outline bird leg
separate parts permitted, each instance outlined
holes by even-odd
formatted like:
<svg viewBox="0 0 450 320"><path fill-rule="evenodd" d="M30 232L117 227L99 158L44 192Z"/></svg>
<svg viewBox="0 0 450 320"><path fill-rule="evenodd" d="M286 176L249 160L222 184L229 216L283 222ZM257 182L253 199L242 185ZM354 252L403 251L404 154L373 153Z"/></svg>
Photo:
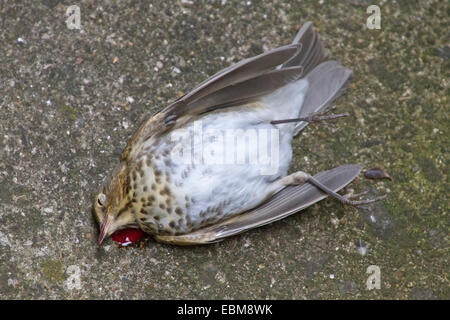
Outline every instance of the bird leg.
<svg viewBox="0 0 450 320"><path fill-rule="evenodd" d="M385 199L386 195L381 196L373 199L359 200L350 200L353 198L362 194L354 195L350 195L342 196L329 188L313 177L307 173L300 171L298 171L281 179L281 183L284 185L290 185L301 184L307 182L313 185L319 189L323 192L333 197L341 202L342 204L354 206L364 205L376 202Z"/></svg>
<svg viewBox="0 0 450 320"><path fill-rule="evenodd" d="M350 192L349 192L342 196L347 199L355 199L359 197L368 193L368 191L366 191L359 193L355 194L353 189L351 189Z"/></svg>
<svg viewBox="0 0 450 320"><path fill-rule="evenodd" d="M296 122L300 122L304 121L310 123L318 122L322 122L326 120L331 120L343 117L347 117L351 115L349 113L331 114L327 115L327 113L334 109L334 107L332 107L323 112L316 112L312 113L305 117L287 119L279 120L274 120L269 123L274 124L279 124Z"/></svg>

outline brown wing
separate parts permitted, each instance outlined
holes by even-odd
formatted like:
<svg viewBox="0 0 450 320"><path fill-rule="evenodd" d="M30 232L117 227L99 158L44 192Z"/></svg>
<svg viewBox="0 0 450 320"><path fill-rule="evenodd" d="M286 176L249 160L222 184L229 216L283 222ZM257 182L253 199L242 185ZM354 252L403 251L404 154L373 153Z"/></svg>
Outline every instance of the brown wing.
<svg viewBox="0 0 450 320"><path fill-rule="evenodd" d="M288 186L276 194L269 200L258 207L240 215L233 217L222 222L196 231L188 234L176 236L155 236L156 240L161 242L179 245L190 245L207 244L221 241L228 237L277 221L308 207L317 202L327 197L327 195L309 183L302 184L304 185ZM353 180L360 172L362 168L358 165L344 165L328 171L321 172L314 176L319 181L334 191L340 190Z"/></svg>
<svg viewBox="0 0 450 320"><path fill-rule="evenodd" d="M294 39L291 45L280 47L252 58L244 60L221 71L205 81L189 93L180 98L163 110L166 119L172 120L188 114L199 114L220 108L240 105L267 94L283 86L289 82L305 76L313 69L327 58L328 54L313 27L311 22L307 22L301 28ZM273 70L276 65L280 67Z"/></svg>
<svg viewBox="0 0 450 320"><path fill-rule="evenodd" d="M222 108L226 102L242 103L270 91L265 81L276 86L277 83L284 84L301 73L300 68L290 68L286 70L275 72L268 72L264 74L267 70L283 63L293 56L299 51L300 44L294 44L275 49L252 58L246 59L219 72L203 82L189 93L174 102L142 124L138 130L132 136L122 154L121 159L128 160L138 150L133 150L135 146L144 141L155 134L164 132L168 129L167 122L181 117L188 114L202 113L208 110L212 110L215 105L221 105ZM252 86L252 90L248 91L244 89L248 86Z"/></svg>
<svg viewBox="0 0 450 320"><path fill-rule="evenodd" d="M255 78L262 75L266 71L279 65L295 55L300 49L302 45L296 44L280 47L251 58L243 60L236 64L222 70L203 82L190 92L177 100L162 111L169 115L174 114L181 116L186 113L192 113L189 106L193 106L194 102L202 98L226 87L235 85L249 79ZM222 104L221 99L218 104Z"/></svg>
<svg viewBox="0 0 450 320"><path fill-rule="evenodd" d="M217 73L203 82L189 93L173 102L162 111L146 121L134 134L122 154L122 160L129 160L137 151L135 147L156 134L161 134L186 122L190 120L192 116L212 111L216 109L235 106L252 101L277 89L290 82L306 75L305 71L311 70L326 57L326 52L311 23L307 21L298 33L292 44L277 48L252 58L246 59Z"/></svg>

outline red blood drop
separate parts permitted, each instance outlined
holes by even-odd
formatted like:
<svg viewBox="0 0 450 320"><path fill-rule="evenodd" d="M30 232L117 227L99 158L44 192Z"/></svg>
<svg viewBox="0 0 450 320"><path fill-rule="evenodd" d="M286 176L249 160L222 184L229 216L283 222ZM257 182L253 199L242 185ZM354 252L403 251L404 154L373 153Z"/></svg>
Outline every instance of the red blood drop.
<svg viewBox="0 0 450 320"><path fill-rule="evenodd" d="M136 242L143 238L145 234L141 229L135 228L127 228L125 229L119 230L113 233L111 237L113 241L117 242L118 243L123 246Z"/></svg>

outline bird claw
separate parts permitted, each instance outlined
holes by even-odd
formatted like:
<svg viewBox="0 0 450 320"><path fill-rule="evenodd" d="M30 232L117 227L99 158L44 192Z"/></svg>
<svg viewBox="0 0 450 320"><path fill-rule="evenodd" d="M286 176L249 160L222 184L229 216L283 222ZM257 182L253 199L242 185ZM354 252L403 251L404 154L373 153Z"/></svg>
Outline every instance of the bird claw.
<svg viewBox="0 0 450 320"><path fill-rule="evenodd" d="M279 124L297 122L305 121L309 123L326 123L326 120L332 120L344 117L346 117L350 116L350 114L346 112L347 113L333 114L327 114L332 110L331 108L323 112L314 112L305 117L288 119L276 120L271 121L270 123L276 125L274 124Z"/></svg>
<svg viewBox="0 0 450 320"><path fill-rule="evenodd" d="M359 197L368 193L368 191L366 191L359 193L355 194L353 189L351 189L347 194L343 195L344 198L350 200L355 199Z"/></svg>
<svg viewBox="0 0 450 320"><path fill-rule="evenodd" d="M368 191L356 194L351 193L347 194L342 197L341 202L342 203L346 205L357 206L365 205L377 202L382 200L386 198L387 196L388 195L384 195L374 198L375 199L356 200L352 200L368 193Z"/></svg>
<svg viewBox="0 0 450 320"><path fill-rule="evenodd" d="M357 200L351 200L351 199L361 195L362 194L353 195L353 193L352 192L344 196L341 195L332 190L325 185L320 182L313 177L309 177L307 181L318 188L322 191L340 201L342 204L354 206L366 205L372 203L383 200L388 196L386 195L385 195L378 197L374 199L360 200L356 201ZM366 193L361 193L364 194Z"/></svg>

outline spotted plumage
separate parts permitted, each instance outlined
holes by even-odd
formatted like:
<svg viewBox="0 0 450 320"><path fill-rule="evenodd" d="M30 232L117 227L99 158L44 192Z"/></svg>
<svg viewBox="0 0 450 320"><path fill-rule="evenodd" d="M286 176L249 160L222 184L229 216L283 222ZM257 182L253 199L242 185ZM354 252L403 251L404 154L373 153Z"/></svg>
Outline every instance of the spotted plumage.
<svg viewBox="0 0 450 320"><path fill-rule="evenodd" d="M107 180L94 201L94 212L101 228L99 243L115 231L127 227L138 227L163 242L182 244L210 243L282 218L324 198L323 191L347 202L335 192L351 181L360 171L360 166L344 166L319 174L314 177L302 172L286 175L292 156L291 140L307 125L307 117L324 110L344 89L352 71L333 61L326 61L328 55L310 21L302 27L291 45L284 46L243 61L216 74L160 112L146 120L133 135L122 153L119 165ZM261 161L261 150L273 148L266 162ZM233 143L222 150L222 138ZM230 140L227 134L231 131L239 134ZM274 134L271 140L263 140L270 134Z"/></svg>

